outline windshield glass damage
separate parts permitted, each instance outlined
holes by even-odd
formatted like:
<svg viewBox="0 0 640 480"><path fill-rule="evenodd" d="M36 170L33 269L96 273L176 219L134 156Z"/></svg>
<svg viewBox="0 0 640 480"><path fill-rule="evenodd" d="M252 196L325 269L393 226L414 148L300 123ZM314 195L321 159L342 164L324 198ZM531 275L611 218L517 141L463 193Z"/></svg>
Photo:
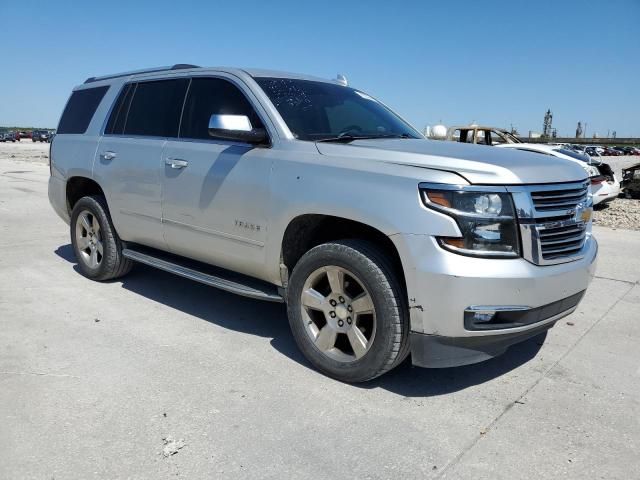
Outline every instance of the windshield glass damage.
<svg viewBox="0 0 640 480"><path fill-rule="evenodd" d="M265 92L280 114L295 137L301 140L320 141L346 141L375 138L421 138L420 134L385 106L367 94L351 88L326 82L281 78L266 78L256 78L256 81Z"/></svg>

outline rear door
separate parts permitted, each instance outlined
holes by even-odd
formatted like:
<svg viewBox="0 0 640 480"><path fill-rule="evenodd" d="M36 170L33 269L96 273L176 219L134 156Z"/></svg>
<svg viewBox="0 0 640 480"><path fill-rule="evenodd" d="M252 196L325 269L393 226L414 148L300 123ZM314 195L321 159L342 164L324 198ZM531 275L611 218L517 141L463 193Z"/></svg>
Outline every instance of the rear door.
<svg viewBox="0 0 640 480"><path fill-rule="evenodd" d="M98 149L98 153L94 166L94 175L105 190L115 228L122 239L158 248L167 249L163 238L161 196L162 150L168 138L177 137L181 111L189 80L182 78L139 82L125 85L113 108Z"/></svg>
<svg viewBox="0 0 640 480"><path fill-rule="evenodd" d="M194 77L191 82L184 107L179 139L169 140L163 150L162 180L163 184L163 215L164 235L170 250L175 253L258 277L264 269L265 254L264 249L268 230L269 182L272 161L268 156L269 149L255 147L249 144L213 138L207 133L211 114L231 114L248 116L253 127L264 128L263 122L252 103L250 91L243 85L220 73L220 77Z"/></svg>

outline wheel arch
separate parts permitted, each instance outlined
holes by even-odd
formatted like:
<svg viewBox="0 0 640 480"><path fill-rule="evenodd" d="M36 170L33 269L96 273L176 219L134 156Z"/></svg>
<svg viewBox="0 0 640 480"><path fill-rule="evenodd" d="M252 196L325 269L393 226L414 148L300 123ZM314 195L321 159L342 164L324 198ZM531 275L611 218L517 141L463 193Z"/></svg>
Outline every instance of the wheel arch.
<svg viewBox="0 0 640 480"><path fill-rule="evenodd" d="M405 284L405 277L400 255L394 243L388 236L378 229L367 224L347 218L323 214L302 214L292 219L288 224L284 232L281 243L280 261L285 270L285 276L282 280L286 284L286 277L293 269L301 257L308 251L318 245L332 241L348 239L360 239L369 241L383 251L390 262L399 281L404 288Z"/></svg>
<svg viewBox="0 0 640 480"><path fill-rule="evenodd" d="M106 198L105 193L101 186L94 180L90 178L82 176L73 176L68 179L66 185L66 191L65 193L68 213L70 214L78 200L84 196L101 195Z"/></svg>

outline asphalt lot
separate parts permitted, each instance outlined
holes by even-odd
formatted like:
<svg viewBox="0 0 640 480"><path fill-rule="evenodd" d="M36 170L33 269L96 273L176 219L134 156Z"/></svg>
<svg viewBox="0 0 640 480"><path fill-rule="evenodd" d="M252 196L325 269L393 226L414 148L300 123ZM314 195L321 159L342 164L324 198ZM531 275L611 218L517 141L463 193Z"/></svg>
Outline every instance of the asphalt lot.
<svg viewBox="0 0 640 480"><path fill-rule="evenodd" d="M48 166L5 158L0 164L0 479L176 478L388 478L517 479L521 478L620 479L640 478L640 232L594 228L601 245L597 275L578 311L558 323L548 334L515 347L502 357L477 365L443 370L420 370L407 363L381 378L359 387L338 383L315 372L298 352L289 332L284 306L244 299L140 265L123 280L102 284L89 281L77 273L66 226L49 207L46 192ZM185 445L172 456L162 454L168 436Z"/></svg>

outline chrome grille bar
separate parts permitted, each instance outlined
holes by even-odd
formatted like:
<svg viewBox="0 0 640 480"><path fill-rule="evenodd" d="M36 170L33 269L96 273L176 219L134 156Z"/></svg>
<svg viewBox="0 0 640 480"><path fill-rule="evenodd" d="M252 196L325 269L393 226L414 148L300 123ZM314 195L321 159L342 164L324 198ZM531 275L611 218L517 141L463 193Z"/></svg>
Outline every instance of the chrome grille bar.
<svg viewBox="0 0 640 480"><path fill-rule="evenodd" d="M588 181L563 184L507 187L513 196L519 220L523 251L523 257L534 264L549 265L572 261L582 258L585 245L590 233L590 221L586 223L580 214L583 209L591 208L591 200L588 194Z"/></svg>

